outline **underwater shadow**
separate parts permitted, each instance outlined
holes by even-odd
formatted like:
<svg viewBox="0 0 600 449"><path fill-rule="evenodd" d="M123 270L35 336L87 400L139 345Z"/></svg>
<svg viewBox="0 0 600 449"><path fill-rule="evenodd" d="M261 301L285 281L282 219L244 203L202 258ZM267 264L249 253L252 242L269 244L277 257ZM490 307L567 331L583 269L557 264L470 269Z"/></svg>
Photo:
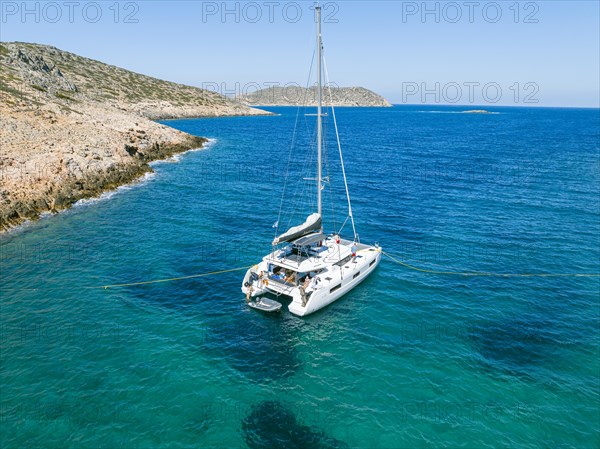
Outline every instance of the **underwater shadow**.
<svg viewBox="0 0 600 449"><path fill-rule="evenodd" d="M323 432L300 422L294 413L280 402L274 401L263 401L252 408L250 412L242 421L242 429L246 443L252 449L285 449L300 448L323 449L339 449L348 447L345 443L328 436Z"/></svg>
<svg viewBox="0 0 600 449"><path fill-rule="evenodd" d="M473 349L481 356L480 362L485 371L493 371L528 379L539 378L544 370L556 364L560 358L563 344L558 338L550 323L533 320L529 321L524 318L513 320L498 321L475 326L472 330L470 338Z"/></svg>
<svg viewBox="0 0 600 449"><path fill-rule="evenodd" d="M217 324L210 325L205 344L214 357L227 360L230 365L250 379L257 382L276 380L292 376L302 368L302 363L295 348L295 339L290 324L278 314L272 316L253 311L244 311L236 314L221 325Z"/></svg>

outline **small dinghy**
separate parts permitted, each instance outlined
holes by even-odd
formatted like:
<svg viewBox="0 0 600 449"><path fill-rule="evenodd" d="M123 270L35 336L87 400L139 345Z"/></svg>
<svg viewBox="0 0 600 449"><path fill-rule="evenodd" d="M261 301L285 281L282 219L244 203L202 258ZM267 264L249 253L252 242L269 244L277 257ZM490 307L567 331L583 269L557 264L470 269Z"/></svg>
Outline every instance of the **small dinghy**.
<svg viewBox="0 0 600 449"><path fill-rule="evenodd" d="M260 297L247 303L251 307L258 310L266 312L276 312L280 310L282 306L282 304L274 300Z"/></svg>

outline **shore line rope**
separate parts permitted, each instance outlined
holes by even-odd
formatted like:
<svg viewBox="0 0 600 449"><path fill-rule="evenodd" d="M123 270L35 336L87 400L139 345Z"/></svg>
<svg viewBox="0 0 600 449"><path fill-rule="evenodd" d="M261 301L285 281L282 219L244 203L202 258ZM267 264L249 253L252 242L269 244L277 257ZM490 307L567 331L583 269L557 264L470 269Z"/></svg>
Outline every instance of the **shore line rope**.
<svg viewBox="0 0 600 449"><path fill-rule="evenodd" d="M382 250L382 254L386 256L396 263L406 268L422 273L438 275L449 275L469 277L600 277L600 273L499 273L489 272L467 271L463 272L459 271L448 271L434 270L418 267L402 261L387 252ZM111 284L91 286L82 286L83 289L105 289L144 285L171 282L210 276L249 269L256 265L253 265L192 275L127 283ZM0 287L0 291L28 290L33 291L52 289L59 289L62 287L20 288L6 288Z"/></svg>
<svg viewBox="0 0 600 449"><path fill-rule="evenodd" d="M474 276L487 277L600 277L600 273L523 273L502 273L484 272L470 271L466 272L454 271L446 271L432 270L416 267L405 262L400 261L389 253L382 251L383 254L398 264L412 270L429 274L446 275L467 276L476 277Z"/></svg>
<svg viewBox="0 0 600 449"><path fill-rule="evenodd" d="M144 285L176 281L196 278L238 271L246 269L247 270L254 265L242 267L205 273L193 275L161 279L129 283L115 284L97 286L83 287L90 289L104 289L124 287L140 285Z"/></svg>
<svg viewBox="0 0 600 449"><path fill-rule="evenodd" d="M227 270L212 271L208 273L194 274L190 276L182 276L174 278L157 279L150 281L134 282L130 282L126 284L118 284L100 285L89 287L83 287L86 288L103 288L105 289L123 287L130 287L136 285L140 285L157 284L161 282L165 282L182 281L185 279L191 279L198 278L206 276L212 276L216 274L230 273L234 271L246 270L255 265L249 265L246 267L231 268Z"/></svg>
<svg viewBox="0 0 600 449"><path fill-rule="evenodd" d="M81 289L104 289L126 287L131 286L144 285L176 281L196 278L238 271L250 269L253 265L246 266L230 269L216 271L186 276L168 278L128 283L112 284L89 286L82 286ZM24 288L6 288L0 287L0 291L16 291L14 290L22 291L26 290L31 291L61 289L63 288L59 287Z"/></svg>

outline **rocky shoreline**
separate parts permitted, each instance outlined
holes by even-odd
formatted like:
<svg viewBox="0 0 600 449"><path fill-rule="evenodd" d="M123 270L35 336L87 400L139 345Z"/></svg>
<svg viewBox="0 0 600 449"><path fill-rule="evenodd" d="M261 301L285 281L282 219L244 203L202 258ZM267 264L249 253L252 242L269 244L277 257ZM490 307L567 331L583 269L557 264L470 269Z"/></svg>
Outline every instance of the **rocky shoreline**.
<svg viewBox="0 0 600 449"><path fill-rule="evenodd" d="M271 113L248 107L212 92L155 79L43 45L19 43L0 43L0 234L29 220L36 220L44 213L54 213L69 207L81 199L97 197L103 193L132 182L151 171L150 162L167 158L175 154L204 146L208 139L190 135L155 122L156 119L253 115L266 115Z"/></svg>
<svg viewBox="0 0 600 449"><path fill-rule="evenodd" d="M148 154L139 153L137 158L128 162L117 163L104 168L89 167L81 176L67 176L61 181L54 183L50 183L46 189L36 195L28 195L11 202L0 209L0 232L5 232L28 221L36 221L43 213L57 213L68 208L81 199L95 198L108 191L112 191L120 186L132 183L146 174L153 171L149 163L156 160L166 159L176 154L193 149L201 148L208 140L204 138L191 136L187 139L177 144L156 144ZM20 174L21 181L34 180L39 177L42 171L51 170L50 166L44 165L42 170Z"/></svg>

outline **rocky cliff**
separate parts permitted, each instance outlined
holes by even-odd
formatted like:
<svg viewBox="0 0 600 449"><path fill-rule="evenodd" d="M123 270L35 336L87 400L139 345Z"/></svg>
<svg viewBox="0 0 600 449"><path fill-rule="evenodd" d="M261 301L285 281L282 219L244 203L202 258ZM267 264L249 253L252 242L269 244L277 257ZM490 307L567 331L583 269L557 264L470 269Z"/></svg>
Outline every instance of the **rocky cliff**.
<svg viewBox="0 0 600 449"><path fill-rule="evenodd" d="M203 146L204 140L151 121L161 118L267 114L212 92L145 76L43 45L20 43L0 43L0 232L29 219L36 219L43 212L54 212L67 207L80 199L96 196L102 192L133 180L151 170L148 161L165 158L175 153Z"/></svg>
<svg viewBox="0 0 600 449"><path fill-rule="evenodd" d="M272 87L254 92L239 98L239 101L250 106L315 106L318 100L317 95L317 87L305 88L294 86L287 87ZM391 105L385 98L363 87L333 87L330 89L324 89L323 98L324 103L339 107L390 107Z"/></svg>

